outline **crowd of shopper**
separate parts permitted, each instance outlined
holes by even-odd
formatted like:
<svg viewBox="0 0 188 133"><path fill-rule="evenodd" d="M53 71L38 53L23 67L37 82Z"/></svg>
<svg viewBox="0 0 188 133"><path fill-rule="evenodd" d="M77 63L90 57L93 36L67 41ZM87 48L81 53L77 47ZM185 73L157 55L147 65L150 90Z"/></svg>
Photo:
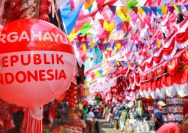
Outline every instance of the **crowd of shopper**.
<svg viewBox="0 0 188 133"><path fill-rule="evenodd" d="M114 129L115 130L125 131L126 133L133 132L134 129L131 129L131 126L126 123L128 123L130 119L134 119L138 121L144 122L144 121L148 122L149 130L158 133L188 133L188 109L187 107L184 111L185 114L187 112L183 121L182 124L174 123L165 123L162 116L163 112L163 108L167 105L162 101L158 101L157 104L157 106L152 115L151 113L150 113L142 107L142 111L140 114L138 108L134 103L132 107L129 107L125 106L122 104L114 104L106 106L103 113L104 117L109 123L109 127ZM138 125L134 126L137 127Z"/></svg>
<svg viewBox="0 0 188 133"><path fill-rule="evenodd" d="M103 118L103 114L104 110L103 106L89 105L87 106L86 104L83 108L82 112L82 116L85 121L86 125L86 131L84 132L89 133L97 133L101 132L99 130L99 124L98 120Z"/></svg>

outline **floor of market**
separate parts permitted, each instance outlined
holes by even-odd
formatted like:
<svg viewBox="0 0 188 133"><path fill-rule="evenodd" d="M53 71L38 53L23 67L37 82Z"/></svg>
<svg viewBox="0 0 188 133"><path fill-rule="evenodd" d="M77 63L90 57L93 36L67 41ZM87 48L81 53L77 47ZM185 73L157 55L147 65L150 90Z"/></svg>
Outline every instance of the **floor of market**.
<svg viewBox="0 0 188 133"><path fill-rule="evenodd" d="M99 125L100 133L121 133L121 131L119 130L115 130L112 128L110 128L110 126L109 122L108 122L105 120L101 119L100 121L99 119Z"/></svg>

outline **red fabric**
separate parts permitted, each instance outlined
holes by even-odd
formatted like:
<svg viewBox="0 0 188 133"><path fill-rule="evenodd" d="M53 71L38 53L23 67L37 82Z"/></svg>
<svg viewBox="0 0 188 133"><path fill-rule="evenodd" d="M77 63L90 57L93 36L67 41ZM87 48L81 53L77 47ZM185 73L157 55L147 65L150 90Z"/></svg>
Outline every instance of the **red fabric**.
<svg viewBox="0 0 188 133"><path fill-rule="evenodd" d="M180 59L176 58L172 60L167 63L167 70L170 75L174 75L177 70L179 66L179 60Z"/></svg>
<svg viewBox="0 0 188 133"><path fill-rule="evenodd" d="M160 56L155 57L154 55L153 60L153 62L154 60L156 64L159 64L160 63L163 56L163 51L160 51L162 52L158 55Z"/></svg>
<svg viewBox="0 0 188 133"><path fill-rule="evenodd" d="M146 88L145 89L146 91L151 90L151 82L150 81L146 83Z"/></svg>
<svg viewBox="0 0 188 133"><path fill-rule="evenodd" d="M163 54L167 56L169 56L172 52L174 50L175 44L175 39L173 39L170 46L168 48L164 48L163 50Z"/></svg>
<svg viewBox="0 0 188 133"><path fill-rule="evenodd" d="M184 63L188 63L188 50L187 50L181 54L181 57Z"/></svg>
<svg viewBox="0 0 188 133"><path fill-rule="evenodd" d="M130 84L133 84L135 79L133 78L135 77L130 77L129 80Z"/></svg>
<svg viewBox="0 0 188 133"><path fill-rule="evenodd" d="M42 133L42 120L38 120L33 118L32 117L29 111L29 109L26 109L25 113L24 122L23 120L23 125L24 133Z"/></svg>
<svg viewBox="0 0 188 133"><path fill-rule="evenodd" d="M188 39L188 27L185 32L177 34L176 37L176 42L179 44L185 43Z"/></svg>
<svg viewBox="0 0 188 133"><path fill-rule="evenodd" d="M51 104L51 106L49 110L49 118L54 119L55 117L55 108L54 104Z"/></svg>
<svg viewBox="0 0 188 133"><path fill-rule="evenodd" d="M145 65L148 67L146 68L151 68L153 65L153 57L150 62L146 62Z"/></svg>
<svg viewBox="0 0 188 133"><path fill-rule="evenodd" d="M164 72L164 66L162 66L156 70L158 76L162 75Z"/></svg>
<svg viewBox="0 0 188 133"><path fill-rule="evenodd" d="M173 85L174 83L174 77L169 75L170 76L163 76L164 80L163 79L163 84L167 87L169 87Z"/></svg>
<svg viewBox="0 0 188 133"><path fill-rule="evenodd" d="M145 71L145 64L142 66L140 66L140 69L143 71Z"/></svg>
<svg viewBox="0 0 188 133"><path fill-rule="evenodd" d="M135 78L137 84L141 83L140 82L140 76L138 75L136 75Z"/></svg>
<svg viewBox="0 0 188 133"><path fill-rule="evenodd" d="M159 89L163 88L162 87L161 80L163 79L159 78L156 82L156 87Z"/></svg>
<svg viewBox="0 0 188 133"><path fill-rule="evenodd" d="M146 75L142 75L140 76L141 80L146 80L147 78L147 76Z"/></svg>
<svg viewBox="0 0 188 133"><path fill-rule="evenodd" d="M147 79L149 80L153 78L153 72L149 72L147 75Z"/></svg>
<svg viewBox="0 0 188 133"><path fill-rule="evenodd" d="M123 74L123 75L127 73L128 69L129 68L127 68L123 70L122 69L121 74Z"/></svg>
<svg viewBox="0 0 188 133"><path fill-rule="evenodd" d="M146 83L142 83L140 87L140 90L143 91L144 91L146 87Z"/></svg>
<svg viewBox="0 0 188 133"><path fill-rule="evenodd" d="M152 82L151 89L153 92L157 89L156 88L157 81L156 80Z"/></svg>
<svg viewBox="0 0 188 133"><path fill-rule="evenodd" d="M181 84L179 85L188 83L188 67L186 64L185 68L186 69L181 72L177 72L175 76L175 83L177 84Z"/></svg>

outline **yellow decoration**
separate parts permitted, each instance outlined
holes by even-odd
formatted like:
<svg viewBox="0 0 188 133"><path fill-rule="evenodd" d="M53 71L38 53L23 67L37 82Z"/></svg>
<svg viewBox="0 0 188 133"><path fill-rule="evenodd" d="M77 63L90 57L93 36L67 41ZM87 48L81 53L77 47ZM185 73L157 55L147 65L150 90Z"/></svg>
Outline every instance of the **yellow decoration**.
<svg viewBox="0 0 188 133"><path fill-rule="evenodd" d="M157 47L160 48L161 46L161 42L159 41L157 41Z"/></svg>
<svg viewBox="0 0 188 133"><path fill-rule="evenodd" d="M117 66L120 66L120 62L118 61L116 62Z"/></svg>
<svg viewBox="0 0 188 133"><path fill-rule="evenodd" d="M128 9L129 11L128 7L123 6L122 5L120 10L126 15L128 14Z"/></svg>
<svg viewBox="0 0 188 133"><path fill-rule="evenodd" d="M126 15L120 10L116 10L116 14L120 17L123 22L129 22L130 20L130 16L128 14Z"/></svg>
<svg viewBox="0 0 188 133"><path fill-rule="evenodd" d="M167 10L166 6L162 6L160 7L162 11L162 12L164 15L167 14Z"/></svg>
<svg viewBox="0 0 188 133"><path fill-rule="evenodd" d="M116 46L119 51L121 48L121 43L117 43Z"/></svg>
<svg viewBox="0 0 188 133"><path fill-rule="evenodd" d="M138 11L140 15L141 16L142 16L144 11L143 10L141 7L138 7Z"/></svg>
<svg viewBox="0 0 188 133"><path fill-rule="evenodd" d="M71 33L70 33L68 37L70 41L72 41L76 38L77 34L74 29L73 29Z"/></svg>
<svg viewBox="0 0 188 133"><path fill-rule="evenodd" d="M111 21L108 25L108 23L105 19L103 25L103 26L105 30L111 32L114 28L115 24L112 22Z"/></svg>
<svg viewBox="0 0 188 133"><path fill-rule="evenodd" d="M177 6L175 4L174 7L175 9L179 14L180 12Z"/></svg>
<svg viewBox="0 0 188 133"><path fill-rule="evenodd" d="M86 45L84 45L86 44L82 45L82 49L85 53L87 50Z"/></svg>
<svg viewBox="0 0 188 133"><path fill-rule="evenodd" d="M84 0L84 5L85 9L87 9L93 4L94 0L90 0L90 3L88 3Z"/></svg>
<svg viewBox="0 0 188 133"><path fill-rule="evenodd" d="M92 49L93 48L95 47L95 43L93 41L91 44Z"/></svg>
<svg viewBox="0 0 188 133"><path fill-rule="evenodd" d="M96 78L97 77L98 77L100 73L97 71L95 73Z"/></svg>

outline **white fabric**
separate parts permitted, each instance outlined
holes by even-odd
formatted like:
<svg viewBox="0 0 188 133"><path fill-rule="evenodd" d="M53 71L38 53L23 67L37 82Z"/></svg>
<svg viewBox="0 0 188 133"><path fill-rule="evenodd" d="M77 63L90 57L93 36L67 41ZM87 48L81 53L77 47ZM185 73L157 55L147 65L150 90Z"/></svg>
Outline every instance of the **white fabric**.
<svg viewBox="0 0 188 133"><path fill-rule="evenodd" d="M151 94L151 90L149 89L150 90L146 91L146 96L145 94L146 98L150 98Z"/></svg>
<svg viewBox="0 0 188 133"><path fill-rule="evenodd" d="M176 43L176 47L180 49L182 49L188 46L188 40L180 44Z"/></svg>
<svg viewBox="0 0 188 133"><path fill-rule="evenodd" d="M165 98L165 96L172 97L173 97L178 94L179 96L183 97L188 96L188 84L181 85L177 84L173 84L175 85L168 87L164 86L162 89L158 89L158 88L154 91L150 91L150 90L146 92L145 90L143 91L139 90L139 93L141 97L148 98L151 96L154 100L155 99L159 97L160 98Z"/></svg>
<svg viewBox="0 0 188 133"><path fill-rule="evenodd" d="M158 97L161 98L165 98L165 95L166 93L164 88L163 88L159 91L158 92Z"/></svg>
<svg viewBox="0 0 188 133"><path fill-rule="evenodd" d="M39 120L42 120L43 118L43 108L41 107L33 107L35 108L31 108L29 111L30 114L32 118Z"/></svg>
<svg viewBox="0 0 188 133"><path fill-rule="evenodd" d="M87 120L89 120L93 121L93 117L94 119L95 117L93 112L89 112L87 115Z"/></svg>
<svg viewBox="0 0 188 133"><path fill-rule="evenodd" d="M165 91L166 91L166 95L169 97L174 97L176 94L176 90L174 86L169 86L171 87L164 87Z"/></svg>
<svg viewBox="0 0 188 133"><path fill-rule="evenodd" d="M165 60L169 60L174 57L175 54L177 49L175 44L173 51L172 49L172 52L168 55L163 55L163 59Z"/></svg>
<svg viewBox="0 0 188 133"><path fill-rule="evenodd" d="M181 85L175 84L174 85L174 89L176 89L177 94L182 97L187 96L188 96L188 84Z"/></svg>
<svg viewBox="0 0 188 133"><path fill-rule="evenodd" d="M139 91L140 96L143 97L144 97L143 91Z"/></svg>
<svg viewBox="0 0 188 133"><path fill-rule="evenodd" d="M156 91L152 91L151 93L151 97L154 99L158 98L157 97L157 92Z"/></svg>

